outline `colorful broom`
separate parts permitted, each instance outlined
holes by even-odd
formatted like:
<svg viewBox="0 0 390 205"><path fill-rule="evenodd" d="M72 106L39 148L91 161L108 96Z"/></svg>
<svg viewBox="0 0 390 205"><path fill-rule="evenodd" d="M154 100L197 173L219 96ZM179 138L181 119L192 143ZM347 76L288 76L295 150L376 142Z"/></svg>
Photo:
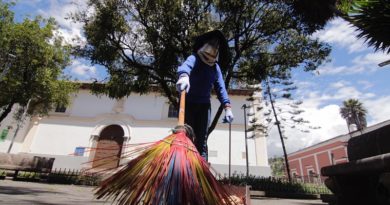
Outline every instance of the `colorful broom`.
<svg viewBox="0 0 390 205"><path fill-rule="evenodd" d="M184 127L184 118L185 90L181 94L178 128L177 126L173 134L153 144L147 149L142 151L139 156L132 160L126 165L114 174L103 181L96 191L97 198L102 198L113 201L118 204L139 205L137 204L149 205L228 205L237 203L230 195L226 189L216 180L209 169L209 164L201 157L193 143L187 136Z"/></svg>

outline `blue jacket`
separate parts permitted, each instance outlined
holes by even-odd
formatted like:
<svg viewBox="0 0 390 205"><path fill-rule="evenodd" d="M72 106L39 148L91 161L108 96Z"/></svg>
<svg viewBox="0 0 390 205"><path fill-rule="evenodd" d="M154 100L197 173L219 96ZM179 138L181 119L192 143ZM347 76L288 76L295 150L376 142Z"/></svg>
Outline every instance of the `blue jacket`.
<svg viewBox="0 0 390 205"><path fill-rule="evenodd" d="M214 66L210 66L206 64L196 55L190 55L186 60L180 67L179 65L177 72L179 76L184 73L188 74L190 83L190 89L186 97L186 101L194 103L210 103L211 89L213 86L216 93L220 102L224 105L230 103L222 75L221 70L218 64Z"/></svg>

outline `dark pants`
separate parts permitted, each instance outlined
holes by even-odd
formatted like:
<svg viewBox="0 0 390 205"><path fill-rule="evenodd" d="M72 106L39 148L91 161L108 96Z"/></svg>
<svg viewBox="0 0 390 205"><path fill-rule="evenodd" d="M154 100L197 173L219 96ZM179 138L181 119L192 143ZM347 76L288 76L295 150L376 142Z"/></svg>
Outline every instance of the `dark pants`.
<svg viewBox="0 0 390 205"><path fill-rule="evenodd" d="M208 127L209 129L211 111L211 107L210 103L191 103L187 102L186 104L185 111L185 123L191 126L194 131L196 137L194 141L194 143L198 151L203 158L207 161L208 159L207 135Z"/></svg>

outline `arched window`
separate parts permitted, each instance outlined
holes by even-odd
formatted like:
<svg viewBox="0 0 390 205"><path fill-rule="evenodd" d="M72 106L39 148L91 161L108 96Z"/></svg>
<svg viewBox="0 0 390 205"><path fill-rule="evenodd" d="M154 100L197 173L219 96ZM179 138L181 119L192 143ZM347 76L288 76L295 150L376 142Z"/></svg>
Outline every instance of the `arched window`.
<svg viewBox="0 0 390 205"><path fill-rule="evenodd" d="M178 116L178 111L173 105L169 105L168 116L168 118L177 118Z"/></svg>

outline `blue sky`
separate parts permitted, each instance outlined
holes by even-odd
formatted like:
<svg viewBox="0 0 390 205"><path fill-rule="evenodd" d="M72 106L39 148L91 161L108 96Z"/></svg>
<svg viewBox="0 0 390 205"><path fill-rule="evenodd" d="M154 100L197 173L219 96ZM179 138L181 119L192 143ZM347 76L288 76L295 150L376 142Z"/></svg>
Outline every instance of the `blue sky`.
<svg viewBox="0 0 390 205"><path fill-rule="evenodd" d="M390 119L390 65L380 68L376 65L386 60L390 60L390 55L375 51L367 46L362 39L357 39L355 29L341 19L334 19L327 24L326 28L313 34L313 38L318 38L322 41L329 43L332 47L332 52L330 56L330 62L320 66L318 70L319 74L296 71L293 75L293 79L298 87L296 98L304 101L302 107L305 111L304 116L314 125L321 125L321 129L304 134L293 130L286 130L286 145L289 153L321 141L346 133L347 129L345 121L339 115L339 108L343 101L350 98L358 98L368 110L368 126ZM15 17L19 21L26 17L32 17L38 15L55 17L59 24L61 33L69 43L74 36L82 37L82 26L65 19L69 13L85 6L85 1L59 0L18 0L12 9L15 13ZM75 59L65 72L77 79L87 81L93 78L102 79L107 74L102 67L91 66L88 61L81 59ZM272 129L268 138L268 148L269 156L281 155L281 144L276 129Z"/></svg>

